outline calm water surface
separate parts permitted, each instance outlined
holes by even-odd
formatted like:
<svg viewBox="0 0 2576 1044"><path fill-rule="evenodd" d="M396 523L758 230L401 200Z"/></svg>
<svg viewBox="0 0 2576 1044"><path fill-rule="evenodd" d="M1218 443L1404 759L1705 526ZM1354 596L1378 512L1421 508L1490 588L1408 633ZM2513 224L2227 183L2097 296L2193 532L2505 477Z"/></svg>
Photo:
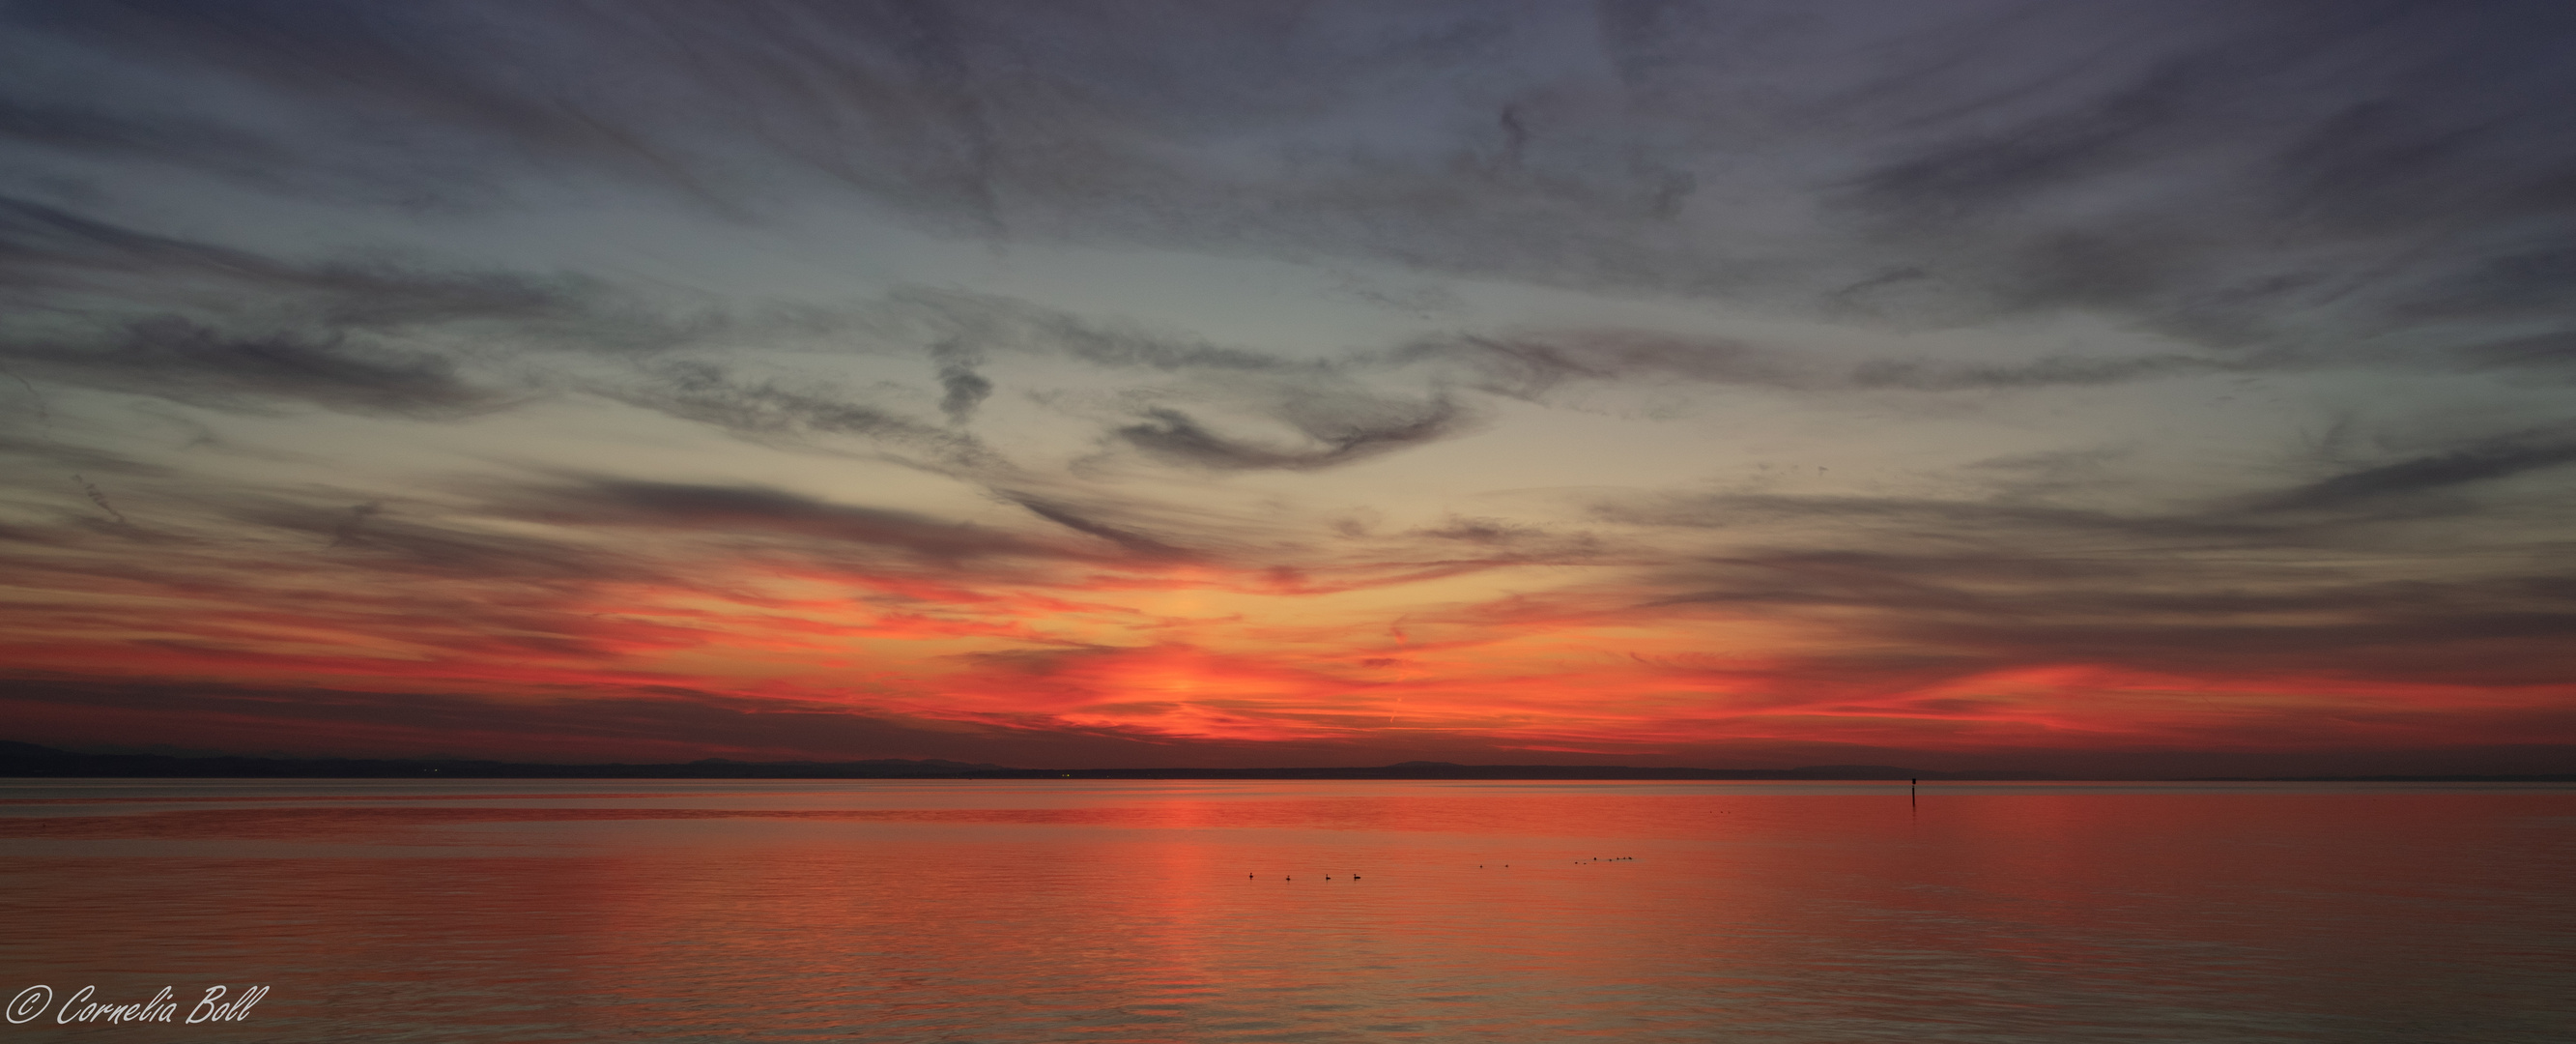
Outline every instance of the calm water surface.
<svg viewBox="0 0 2576 1044"><path fill-rule="evenodd" d="M1903 787L1883 784L945 781L788 782L20 781L0 788L0 990L53 989L56 1002L0 1040L544 1041L821 1040L985 1042L1539 1040L1811 1042L2576 1042L2576 786L1935 784L1912 806ZM238 1023L57 1026L61 1001L88 985L94 1002L137 1004L173 987L181 1021L215 984L272 990Z"/></svg>

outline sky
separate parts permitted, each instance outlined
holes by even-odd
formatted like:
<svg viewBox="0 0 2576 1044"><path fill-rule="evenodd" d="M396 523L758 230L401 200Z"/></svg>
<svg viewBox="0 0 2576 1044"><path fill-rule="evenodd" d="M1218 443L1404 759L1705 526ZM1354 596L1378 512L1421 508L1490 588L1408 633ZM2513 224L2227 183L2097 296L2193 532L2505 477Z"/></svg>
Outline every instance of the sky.
<svg viewBox="0 0 2576 1044"><path fill-rule="evenodd" d="M1376 765L1400 761L1761 767L1852 763L2113 775L2576 771L2576 121L2576 7L2554 2L1860 0L1186 2L156 2L11 0L0 12L0 708L9 738L71 747L603 761L937 758L1035 767Z"/></svg>

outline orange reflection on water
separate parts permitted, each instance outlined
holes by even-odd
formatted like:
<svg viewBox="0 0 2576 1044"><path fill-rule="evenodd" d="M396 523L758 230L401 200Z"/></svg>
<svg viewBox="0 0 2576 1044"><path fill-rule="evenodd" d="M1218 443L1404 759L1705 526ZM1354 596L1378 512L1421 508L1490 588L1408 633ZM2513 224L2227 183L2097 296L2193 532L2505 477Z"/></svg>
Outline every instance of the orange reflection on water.
<svg viewBox="0 0 2576 1044"><path fill-rule="evenodd" d="M1902 787L1867 784L1072 783L813 784L529 784L518 794L427 785L317 794L333 784L233 784L211 801L179 784L117 802L83 801L79 783L14 790L34 803L0 803L11 982L96 983L106 997L219 981L273 986L257 1018L214 1039L360 1039L395 1028L440 1041L733 1038L1010 1041L1351 1039L1888 1040L2541 1040L2576 1027L2576 904L2556 882L2576 850L2576 790L1940 785L1911 806Z"/></svg>

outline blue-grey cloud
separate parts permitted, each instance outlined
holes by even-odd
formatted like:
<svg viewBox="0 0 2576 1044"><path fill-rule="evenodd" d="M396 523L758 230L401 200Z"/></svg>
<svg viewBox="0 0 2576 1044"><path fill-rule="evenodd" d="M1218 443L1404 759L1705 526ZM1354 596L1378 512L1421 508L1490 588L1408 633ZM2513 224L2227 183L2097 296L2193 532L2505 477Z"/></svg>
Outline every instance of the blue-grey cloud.
<svg viewBox="0 0 2576 1044"><path fill-rule="evenodd" d="M906 512L831 503L784 491L748 486L718 486L623 479L596 479L529 489L513 500L512 514L580 527L642 527L719 537L782 535L822 542L873 546L917 554L929 559L953 561L987 557L1065 557L1064 549L991 529L955 524Z"/></svg>
<svg viewBox="0 0 2576 1044"><path fill-rule="evenodd" d="M30 62L0 85L31 148L200 163L271 148L290 166L366 166L390 183L448 170L456 181L502 182L548 166L591 170L739 212L759 209L775 169L801 170L950 230L1331 255L1568 285L1753 299L1905 323L2034 310L2102 310L2221 346L2294 336L2283 313L2331 306L2366 333L2473 307L2567 325L2565 304L2546 293L2571 213L2576 138L2555 121L2576 88L2561 56L2576 27L2548 6L2502 2L2314 5L1972 3L1930 11L1878 0L1592 5L1304 5L1291 12L1221 5L1162 11L1113 4L657 3L624 7L106 2L13 4L24 45L76 49L91 62ZM116 69L159 83L207 81L271 106L257 121L100 90ZM1784 208L1821 208L1793 247L1750 232ZM343 130L367 121L409 132L355 140ZM1223 146L1249 142L1261 161L1221 159Z"/></svg>
<svg viewBox="0 0 2576 1044"><path fill-rule="evenodd" d="M1315 470L1348 464L1452 434L1464 420L1462 412L1450 402L1435 400L1417 404L1382 404L1374 416L1308 416L1298 425L1313 445L1280 446L1217 434L1180 409L1148 409L1141 422L1116 429L1115 436L1150 455L1175 462L1218 470L1268 469Z"/></svg>
<svg viewBox="0 0 2576 1044"><path fill-rule="evenodd" d="M2267 502L2268 507L2287 510L2351 508L2569 465L2576 464L2576 440L2558 430L2489 439L2439 453L2348 471L2288 492Z"/></svg>
<svg viewBox="0 0 2576 1044"><path fill-rule="evenodd" d="M0 6L0 360L36 412L7 432L10 567L66 591L165 584L259 600L258 575L306 565L393 585L489 634L421 630L447 655L535 648L609 657L568 596L609 583L714 584L692 555L964 577L1195 564L1297 590L1537 563L1617 570L1624 578L1458 613L1742 614L1829 621L1862 650L1799 668L1821 685L1914 685L2032 662L2250 675L2273 668L2515 685L2564 675L2569 582L2538 527L2576 450L2545 392L2576 377L2576 129L2576 15L2545 3L1781 0L1231 4L890 0L500 4L454 0L19 0ZM102 448L138 396L251 415L324 409L411 425L570 399L621 404L766 444L905 464L1029 514L985 527L736 481L572 474L469 487L436 510L374 488L257 487L268 465L223 460L234 489L169 464ZM1639 491L1603 497L1590 518L1516 517L1498 503L1262 544L1240 505L1160 512L1131 498L1142 465L1223 491L1300 484L1557 407L1592 408L1606 385L1691 404L1691 426L1618 418L1629 452L1662 455L1604 481L1741 455L1771 433L1967 413L2027 461L1844 482L1837 493ZM1006 283L880 288L972 270L944 259L904 273L903 236L852 248L877 296L814 301L834 271L766 282L792 250L736 271L810 299L790 305L654 284L641 275L526 269L521 214L571 204L736 239L714 250L796 240L811 214L866 215L979 246ZM1314 272L1395 272L1424 291L1322 290L1376 302L1385 333L1318 347L1119 314L1154 299L1055 278L1060 246L1253 257ZM2260 444L2084 453L2155 428L2134 419L2228 380L2313 378L2309 400L2455 437L2312 453L2250 409L2205 414ZM1944 431L1894 422L1818 437L1895 462ZM233 229L207 209L261 193L310 228ZM1639 329L1644 315L1725 317L1727 335Z"/></svg>
<svg viewBox="0 0 2576 1044"><path fill-rule="evenodd" d="M1072 507L1031 496L1012 494L1011 499L1034 515L1074 531L1105 540L1131 553L1149 560L1173 560L1197 557L1190 552L1133 529L1104 522Z"/></svg>
<svg viewBox="0 0 2576 1044"><path fill-rule="evenodd" d="M438 356L368 348L336 340L312 340L290 334L233 337L177 317L160 317L133 323L100 346L74 346L58 342L0 342L0 354L39 374L102 387L146 392L175 400L221 406L264 400L295 400L351 411L437 416L484 409L503 401L501 393L466 382L449 361Z"/></svg>

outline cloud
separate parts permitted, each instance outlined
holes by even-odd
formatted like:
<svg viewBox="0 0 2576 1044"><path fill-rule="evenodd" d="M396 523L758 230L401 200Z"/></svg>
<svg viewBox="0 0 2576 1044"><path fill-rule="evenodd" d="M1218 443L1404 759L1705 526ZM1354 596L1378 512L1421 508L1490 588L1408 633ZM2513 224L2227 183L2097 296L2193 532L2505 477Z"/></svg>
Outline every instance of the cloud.
<svg viewBox="0 0 2576 1044"><path fill-rule="evenodd" d="M352 507L346 519L334 529L330 546L335 547L344 546L357 537L360 528L370 516L374 515L382 510L381 503L367 503Z"/></svg>
<svg viewBox="0 0 2576 1044"><path fill-rule="evenodd" d="M39 412L13 435L5 533L30 655L90 657L86 668L256 681L329 705L357 678L440 691L701 701L731 730L761 696L976 727L985 743L1051 731L1124 758L1152 744L1350 740L1396 686L1478 744L1616 751L1750 734L1864 744L2105 743L2380 726L2397 712L2535 722L2570 609L2542 527L2574 449L2546 392L2569 373L2575 20L2539 4L1827 3L1124 5L837 3L518 5L24 0L0 9L0 358ZM2413 432L2493 416L2491 433L2374 452L2295 433L2308 409ZM1613 483L1678 468L1700 484L1557 501L1480 499L1476 475ZM911 470L879 490L837 471L802 492L762 485L761 448ZM172 448L130 422L133 395L222 410L226 440ZM1321 272L1200 300L1106 258L1203 261L1206 277ZM1728 489L1724 475L1782 442L1837 452L1832 473ZM1477 460L1467 437L1505 423L1519 460ZM1387 459L1438 443L1459 479ZM2283 409L2216 403L2259 377ZM1564 417L1625 395L1652 416ZM501 440L598 421L562 447ZM1065 707L1011 709L1036 677Z"/></svg>
<svg viewBox="0 0 2576 1044"><path fill-rule="evenodd" d="M2446 452L2345 472L2272 498L2263 505L2274 510L2304 510L2349 508L2416 494L2435 492L2469 484L2496 480L2576 462L2576 441L2561 431L2553 430L2489 439Z"/></svg>
<svg viewBox="0 0 2576 1044"><path fill-rule="evenodd" d="M2552 637L2576 626L2576 578L2522 563L2547 559L2537 532L2458 526L2456 510L2428 549L2417 497L2576 461L2547 428L2256 495L2170 495L2120 511L2086 505L2088 485L2012 483L1986 497L1887 497L1745 493L1632 495L1596 500L1593 516L1655 549L1631 572L1454 613L1462 629L1629 625L1676 634L1691 625L1812 627L1835 636L1828 650L1785 643L1780 654L1746 666L1745 684L1800 693L1915 692L1954 680L2054 664L2159 675L2155 686L2258 689L2277 684L2333 703L2337 686L2544 686L2568 664ZM2107 703L2090 712L2071 704L2064 714L2112 720L2125 712ZM2473 699L2464 690L2429 701Z"/></svg>
<svg viewBox="0 0 2576 1044"><path fill-rule="evenodd" d="M0 344L0 353L43 376L123 391L140 391L182 402L236 408L276 400L299 401L339 410L429 417L454 416L494 408L506 401L500 392L467 384L447 358L373 348L340 339L316 340L294 335L232 336L174 316L134 322L100 348L22 341Z"/></svg>
<svg viewBox="0 0 2576 1044"><path fill-rule="evenodd" d="M1416 342L1390 353L1389 361L1398 364L1435 359L1463 367L1469 387L1518 400L1537 401L1564 384L1575 381L1649 381L1679 379L1724 384L1791 386L1806 382L1801 363L1778 351L1765 352L1737 339L1678 336L1642 330L1596 328L1493 335L1470 335Z"/></svg>
<svg viewBox="0 0 2576 1044"><path fill-rule="evenodd" d="M2242 363L2170 354L2110 359L2048 358L2025 364L1984 366L1937 363L1919 360L1877 360L1856 366L1850 375L1850 385L1860 388L1888 388L1933 391L1982 388L2021 388L2102 385L2183 374L2238 371L2253 368Z"/></svg>
<svg viewBox="0 0 2576 1044"><path fill-rule="evenodd" d="M1761 531L1804 528L1826 539L1863 541L1899 534L1919 540L1967 539L1980 543L2037 536L2051 541L2077 541L2118 548L2226 544L2261 546L2299 542L2297 529L2243 517L2222 507L2202 505L2163 512L2124 512L2007 497L1987 499L1850 495L1795 495L1748 493L1676 494L1606 499L1592 505L1592 514L1604 520L1642 525Z"/></svg>
<svg viewBox="0 0 2576 1044"><path fill-rule="evenodd" d="M640 382L597 384L599 394L658 412L753 437L807 439L823 436L848 436L874 440L929 454L943 462L964 466L992 461L992 456L974 436L910 418L892 410L850 401L827 386L788 388L775 379L745 380L735 378L724 365L687 359L657 365Z"/></svg>
<svg viewBox="0 0 2576 1044"><path fill-rule="evenodd" d="M582 318L606 305L601 284L568 276L541 278L503 271L449 272L403 267L384 261L294 262L256 252L148 232L25 199L0 197L0 267L10 291L82 289L111 291L150 305L185 304L214 311L241 311L243 291L253 293L252 306L288 303L297 308L297 318L332 328L378 330L464 320L565 321Z"/></svg>
<svg viewBox="0 0 2576 1044"><path fill-rule="evenodd" d="M101 510L107 513L118 527L131 527L131 522L119 511L113 505L99 488L93 483L78 475L73 475L74 479L82 488L87 498Z"/></svg>
<svg viewBox="0 0 2576 1044"><path fill-rule="evenodd" d="M1174 560L1195 557L1192 553L1137 532L1097 521L1064 506L1027 496L1012 496L1013 501L1040 517L1069 529L1106 540L1134 554L1150 559Z"/></svg>
<svg viewBox="0 0 2576 1044"><path fill-rule="evenodd" d="M2576 329L2533 336L2512 337L2461 346L2453 353L2469 370L2483 370L2503 368L2548 370L2576 362Z"/></svg>
<svg viewBox="0 0 2576 1044"><path fill-rule="evenodd" d="M907 287L888 295L882 307L890 323L930 340L929 352L941 365L942 409L960 422L991 392L992 382L971 367L999 354L1068 359L1112 371L1138 370L1183 376L1186 384L1152 391L1153 398L1198 404L1283 425L1308 440L1308 445L1280 445L1221 434L1178 405L1154 406L1108 432L1112 438L1161 461L1214 470L1321 470L1459 434L1468 424L1467 410L1433 388L1437 379L1394 374L1429 353L1352 353L1340 358L1303 359L1216 343L1116 320L1098 320L1009 298ZM1424 392L1410 400L1388 394L1395 379L1419 383Z"/></svg>
<svg viewBox="0 0 2576 1044"><path fill-rule="evenodd" d="M448 271L377 261L298 261L145 232L25 201L0 199L0 290L31 305L0 331L0 355L33 376L229 409L264 409L277 402L301 402L346 412L449 419L508 406L537 390L527 373L492 374L481 384L466 373L477 341L499 340L522 358L551 349L626 354L683 345L744 324L722 314L686 314L624 298L597 281L570 276L538 277L502 270Z"/></svg>
<svg viewBox="0 0 2576 1044"><path fill-rule="evenodd" d="M970 5L776 4L720 15L681 3L622 13L459 5L176 8L128 3L20 3L10 17L27 40L77 48L90 62L31 62L1 85L25 138L61 152L164 157L235 171L242 155L391 184L449 181L449 195L495 201L499 184L560 168L651 186L732 214L825 186L869 196L944 231L1351 259L1592 289L1732 298L1908 324L2031 311L2093 309L2224 347L2300 334L2275 316L2300 308L2338 312L2360 330L2414 325L2446 304L2570 321L2551 284L2576 139L2551 122L2576 82L2556 58L2576 27L2536 6L2408 4L2382 10L2115 3L2079 13L2035 3L1990 3L1928 11L1856 0L1812 19L1760 2L1689 10L1613 2L1594 9L1317 5L1294 17L1228 8L1000 13ZM100 91L120 74L217 86L232 108L143 104L173 91ZM410 131L355 141L340 129L365 121Z"/></svg>
<svg viewBox="0 0 2576 1044"><path fill-rule="evenodd" d="M1317 470L1344 465L1453 434L1464 424L1463 412L1451 402L1437 399L1416 404L1339 402L1330 404L1307 402L1286 411L1288 420L1313 442L1311 446L1283 447L1218 435L1181 410L1159 408L1146 411L1142 422L1116 429L1116 437L1160 459L1217 470Z"/></svg>
<svg viewBox="0 0 2576 1044"><path fill-rule="evenodd" d="M2206 373L2246 373L2317 365L2314 361L2284 355L2203 356L2171 353L2113 356L2050 355L2027 361L1984 363L1929 356L1843 361L1837 352L1793 349L1729 337L1685 336L1645 329L1596 326L1457 335L1415 341L1386 352L1357 354L1338 365L1345 372L1363 374L1425 364L1449 367L1450 379L1475 390L1531 402L1546 402L1551 394L1579 382L1611 384L1666 384L1679 381L1721 386L1820 392L1893 390L1938 391L2096 386Z"/></svg>
<svg viewBox="0 0 2576 1044"><path fill-rule="evenodd" d="M940 367L939 380L945 393L939 405L941 410L954 423L961 424L970 419L976 407L993 392L993 382L961 363L950 363Z"/></svg>
<svg viewBox="0 0 2576 1044"><path fill-rule="evenodd" d="M936 562L964 562L987 558L1056 559L1082 557L1071 549L993 529L947 522L906 512L831 503L784 491L747 486L721 486L606 478L590 478L515 491L503 501L503 510L516 516L576 527L637 527L722 538L762 535L798 538L824 547L847 545L902 552Z"/></svg>
<svg viewBox="0 0 2576 1044"><path fill-rule="evenodd" d="M571 701L507 700L433 687L393 689L190 684L84 679L21 679L12 682L7 699L27 735L84 743L97 721L115 722L130 737L184 738L203 746L330 756L417 756L448 754L555 762L678 762L706 757L711 750L744 760L856 760L879 756L924 757L910 751L947 750L999 755L1011 763L1034 766L1124 764L1170 757L1146 738L1096 730L1013 728L1006 724L928 720L887 713L855 713L846 705L817 703L789 707L772 697L673 687Z"/></svg>
<svg viewBox="0 0 2576 1044"><path fill-rule="evenodd" d="M872 312L894 336L908 336L926 345L934 360L946 365L978 365L991 355L1012 354L1070 358L1104 368L1172 373L1189 371L1328 376L1334 364L1323 360L1295 360L1270 352L1222 344L1183 332L1149 326L1131 319L1093 317L1004 295L905 284L890 290Z"/></svg>
<svg viewBox="0 0 2576 1044"><path fill-rule="evenodd" d="M408 509L378 501L351 507L332 507L303 498L235 488L218 491L196 490L199 502L220 516L195 521L199 541L220 549L228 545L244 567L267 561L282 569L328 570L335 567L471 584L486 581L560 583L665 581L669 574L637 556L594 544L576 534L511 532L489 525L490 517L454 510ZM225 529L226 521L298 533L317 543L292 550L270 547ZM217 570L218 563L182 559L133 564L137 578L180 578L200 569ZM375 582L402 583L389 577Z"/></svg>
<svg viewBox="0 0 2576 1044"><path fill-rule="evenodd" d="M2059 49L2044 61L2014 55L2038 30L2073 41L2092 34L2029 7L1925 37L1893 65L1928 119L1889 141L1897 154L1851 181L1840 203L1880 224L1876 234L1960 306L2015 311L2089 307L2223 346L2300 334L2285 318L2332 319L2369 333L2417 325L2445 307L2491 319L2514 310L2564 323L2565 309L2531 295L2553 261L2512 244L2571 218L2562 189L2576 137L2540 127L2548 98L2576 95L2576 84L2540 41L2566 39L2576 26L2535 8L2414 4L2385 9L2196 9L2188 17L2103 19L2093 31L2133 34L2117 61L2084 62ZM1959 104L1958 87L1989 80L1983 103Z"/></svg>
<svg viewBox="0 0 2576 1044"><path fill-rule="evenodd" d="M85 472L156 477L168 476L172 469L115 452L64 443L47 438L29 439L0 435L0 453L43 461L47 473L59 467ZM13 469L32 474L39 470L26 465L13 465Z"/></svg>

